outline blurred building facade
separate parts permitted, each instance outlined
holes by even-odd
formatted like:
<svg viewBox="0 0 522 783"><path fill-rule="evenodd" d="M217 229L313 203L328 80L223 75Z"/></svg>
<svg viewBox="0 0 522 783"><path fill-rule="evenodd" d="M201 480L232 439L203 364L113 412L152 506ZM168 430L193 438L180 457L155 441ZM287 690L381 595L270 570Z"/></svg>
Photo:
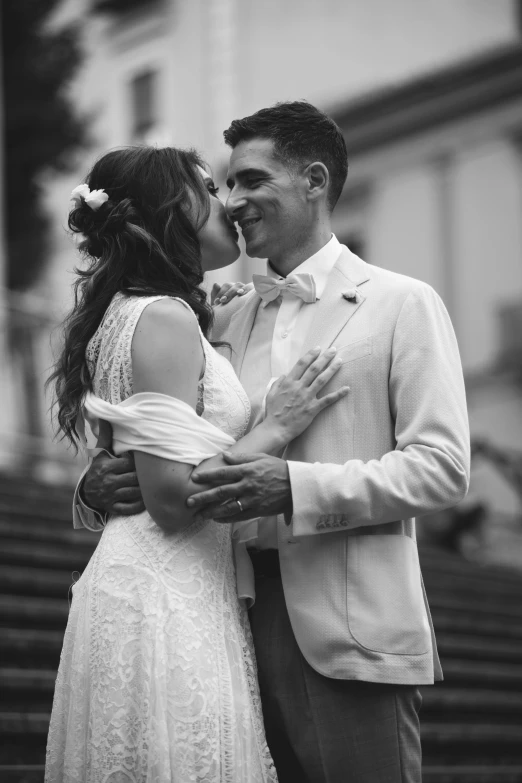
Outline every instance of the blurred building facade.
<svg viewBox="0 0 522 783"><path fill-rule="evenodd" d="M280 100L305 98L331 113L343 128L349 148L350 170L347 187L334 216L337 236L369 262L428 281L442 295L455 324L467 380L473 431L511 449L522 444L522 400L516 368L520 366L520 304L522 300L522 167L520 142L522 131L522 60L517 2L492 3L487 0L438 0L422 5L413 0L365 0L264 0L65 0L52 24L78 20L82 25L87 60L70 96L90 124L93 143L74 173L48 182L45 201L53 220L53 249L46 275L33 297L47 321L35 328L37 377L42 380L50 363L49 323L58 323L70 303L71 272L78 259L64 229L70 190L82 180L92 160L104 149L137 142L199 147L222 183L228 156L221 133L233 119ZM5 405L1 430L19 440L26 424L16 402L23 382L20 370L11 374L10 406ZM488 486L507 515L518 513L518 500L506 482L492 468ZM234 267L222 271L217 279L247 279L264 264L244 258ZM42 395L42 448L51 454L47 409Z"/></svg>
<svg viewBox="0 0 522 783"><path fill-rule="evenodd" d="M496 446L515 463L522 452L522 134L522 48L515 45L474 57L399 86L353 101L333 113L343 130L350 152L350 177L335 215L335 230L339 237L369 262L429 282L445 301L456 331L465 373L472 438ZM482 503L487 511L481 542L493 558L520 564L522 549L518 543L521 530L522 472L506 472L506 465L496 449L479 450L474 461L468 505Z"/></svg>

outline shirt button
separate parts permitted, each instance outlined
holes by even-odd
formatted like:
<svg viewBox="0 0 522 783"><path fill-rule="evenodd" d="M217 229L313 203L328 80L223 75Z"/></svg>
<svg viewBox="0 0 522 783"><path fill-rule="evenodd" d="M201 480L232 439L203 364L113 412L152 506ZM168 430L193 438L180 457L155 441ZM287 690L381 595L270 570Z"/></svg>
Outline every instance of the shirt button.
<svg viewBox="0 0 522 783"><path fill-rule="evenodd" d="M282 338L286 338L288 336L288 332L287 331L283 331L285 332L282 332L281 336Z"/></svg>

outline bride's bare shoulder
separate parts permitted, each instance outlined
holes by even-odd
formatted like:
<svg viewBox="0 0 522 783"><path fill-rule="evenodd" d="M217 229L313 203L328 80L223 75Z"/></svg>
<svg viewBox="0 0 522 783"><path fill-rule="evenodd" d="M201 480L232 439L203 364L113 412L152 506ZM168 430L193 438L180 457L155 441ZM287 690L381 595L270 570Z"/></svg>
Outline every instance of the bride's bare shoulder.
<svg viewBox="0 0 522 783"><path fill-rule="evenodd" d="M194 312L182 302L169 298L163 298L148 305L142 313L135 330L132 342L132 356L134 391L159 391L183 398L192 390L196 389L204 360L199 327Z"/></svg>
<svg viewBox="0 0 522 783"><path fill-rule="evenodd" d="M198 336L199 330L196 315L187 303L183 301L169 297L163 297L160 299L153 301L145 307L138 322L137 326L147 329L152 327L158 329L164 328L169 330L173 327L188 332L186 333L195 332Z"/></svg>

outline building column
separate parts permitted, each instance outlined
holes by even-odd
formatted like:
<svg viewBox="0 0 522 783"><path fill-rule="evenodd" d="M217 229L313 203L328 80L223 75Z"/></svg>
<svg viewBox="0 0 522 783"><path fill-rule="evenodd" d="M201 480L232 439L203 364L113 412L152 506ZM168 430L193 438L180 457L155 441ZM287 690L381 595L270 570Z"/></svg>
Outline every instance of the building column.
<svg viewBox="0 0 522 783"><path fill-rule="evenodd" d="M501 367L515 373L518 379L522 373L522 296L516 301L512 301L499 307L498 315L500 328L499 360ZM519 128L509 136L509 142L515 154L516 180L516 194L518 214L522 214L522 128ZM522 235L519 230L518 237L518 258L522 266ZM522 13L522 1L520 7Z"/></svg>
<svg viewBox="0 0 522 783"><path fill-rule="evenodd" d="M458 318L457 295L458 276L456 266L457 261L455 249L455 210L453 186L454 156L449 153L437 155L433 162L433 168L435 172L437 192L437 213L440 255L441 287L442 295L458 336Z"/></svg>
<svg viewBox="0 0 522 783"><path fill-rule="evenodd" d="M3 314L4 310L4 300L6 280L6 263L5 240L5 224L4 209L5 205L4 196L4 184L5 180L4 161L4 111L3 88L3 60L0 56L0 309ZM0 4L0 32L2 28L2 10Z"/></svg>
<svg viewBox="0 0 522 783"><path fill-rule="evenodd" d="M208 122L208 149L213 155L223 157L223 131L236 116L238 100L237 61L237 31L238 0L209 0L205 3L208 52L205 77L207 81Z"/></svg>
<svg viewBox="0 0 522 783"><path fill-rule="evenodd" d="M8 347L8 293L6 288L7 278L7 252L5 234L5 193L4 189L5 179L4 156L4 115L2 59L0 56L0 469L10 464L10 440L15 431L16 425L12 369ZM0 30L2 22L0 7Z"/></svg>
<svg viewBox="0 0 522 783"><path fill-rule="evenodd" d="M206 110L208 133L206 148L210 161L214 164L216 177L223 186L223 174L228 161L229 151L223 140L223 132L238 115L239 109L239 87L238 72L239 66L237 54L239 30L239 4L241 0L206 0L203 4L205 16L207 51L206 66L204 70L206 81ZM210 284L216 280L237 280L250 281L252 273L252 264L243 252L240 258L233 266L207 275Z"/></svg>

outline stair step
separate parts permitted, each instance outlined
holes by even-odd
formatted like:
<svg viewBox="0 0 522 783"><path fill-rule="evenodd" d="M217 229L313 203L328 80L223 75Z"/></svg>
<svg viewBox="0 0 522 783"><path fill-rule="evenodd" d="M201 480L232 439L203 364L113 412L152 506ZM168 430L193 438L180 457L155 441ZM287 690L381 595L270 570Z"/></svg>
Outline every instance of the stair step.
<svg viewBox="0 0 522 783"><path fill-rule="evenodd" d="M18 765L12 764L0 764L0 780L4 783L43 783L45 767L39 764L35 765L23 764Z"/></svg>
<svg viewBox="0 0 522 783"><path fill-rule="evenodd" d="M0 473L0 495L13 493L16 497L24 493L30 496L37 496L53 494L59 497L64 497L74 489L74 485L68 482L60 484L50 484L41 482L34 480L28 481L25 477L10 473Z"/></svg>
<svg viewBox="0 0 522 783"><path fill-rule="evenodd" d="M50 712L46 711L40 712L27 710L27 712L18 711L14 712L0 712L0 736L2 740L0 744L0 765L43 765L45 761L45 756L50 717ZM4 778L0 776L0 780L4 783Z"/></svg>
<svg viewBox="0 0 522 783"><path fill-rule="evenodd" d="M497 690L453 688L443 684L437 684L422 689L423 702L422 711L423 716L428 712L447 712L453 715L461 712L476 713L478 718L483 717L483 713L492 714L514 715L518 718L522 713L522 693L509 690Z"/></svg>
<svg viewBox="0 0 522 783"><path fill-rule="evenodd" d="M442 657L468 658L473 660L515 662L522 662L522 639L513 641L463 634L453 634L441 631L437 636L437 646Z"/></svg>
<svg viewBox="0 0 522 783"><path fill-rule="evenodd" d="M35 480L17 479L15 475L6 476L4 475L0 477L0 497L15 498L25 497L30 498L50 499L61 501L68 498L74 491L74 485L69 483L60 485L54 484L41 483Z"/></svg>
<svg viewBox="0 0 522 783"><path fill-rule="evenodd" d="M18 481L14 475L7 477L0 477L0 500L18 505L37 501L48 504L67 505L71 506L74 490L74 485L55 485L41 484L33 480Z"/></svg>
<svg viewBox="0 0 522 783"><path fill-rule="evenodd" d="M514 622L508 622L504 619L491 616L474 616L469 608L467 612L431 607L436 636L441 632L456 632L475 636L492 637L507 640L522 640L522 623Z"/></svg>
<svg viewBox="0 0 522 783"><path fill-rule="evenodd" d="M453 554L441 549L419 545L419 556L423 573L428 577L429 573L433 572L442 580L447 575L454 575L458 576L467 574L473 577L479 577L483 579L485 586L492 582L501 582L505 584L509 583L522 587L522 570L507 566L500 566L469 561L459 555Z"/></svg>
<svg viewBox="0 0 522 783"><path fill-rule="evenodd" d="M515 690L522 689L522 665L477 661L471 661L464 659L449 659L443 661L443 672L447 684L455 682L483 687L485 685L492 686L504 686Z"/></svg>
<svg viewBox="0 0 522 783"><path fill-rule="evenodd" d="M70 571L62 571L19 566L7 566L0 566L0 593L14 595L36 595L42 597L58 597L67 598L71 586L79 575L75 575Z"/></svg>
<svg viewBox="0 0 522 783"><path fill-rule="evenodd" d="M442 745L458 744L503 745L515 745L519 750L522 757L522 725L491 723L478 723L474 724L464 723L446 723L421 722L421 735L423 743Z"/></svg>
<svg viewBox="0 0 522 783"><path fill-rule="evenodd" d="M0 743L0 769L3 764L15 765L45 765L47 738L46 733L26 735L14 733L4 737ZM43 783L43 778L38 782ZM17 778L15 783L20 783ZM3 777L0 780L4 783Z"/></svg>
<svg viewBox="0 0 522 783"><path fill-rule="evenodd" d="M47 668L52 666L57 671L63 639L63 631L56 631L28 628L8 628L1 628L0 635L0 660L7 666L15 664L19 667L34 668Z"/></svg>
<svg viewBox="0 0 522 783"><path fill-rule="evenodd" d="M76 547L54 544L35 542L30 545L26 542L4 540L0 549L0 564L52 568L65 571L69 570L83 569L92 553L85 546L80 544Z"/></svg>
<svg viewBox="0 0 522 783"><path fill-rule="evenodd" d="M436 765L467 765L492 767L497 766L515 766L522 765L522 726L484 717L483 723L470 723L465 720L438 722L427 720L421 721L421 736L424 766L428 767Z"/></svg>
<svg viewBox="0 0 522 783"><path fill-rule="evenodd" d="M51 524L47 521L43 522L34 517L29 520L23 520L5 519L0 516L0 538L18 541L28 541L57 542L74 547L79 545L94 549L99 539L101 534L92 532L85 529L74 529L71 520L64 521L60 520Z"/></svg>
<svg viewBox="0 0 522 783"><path fill-rule="evenodd" d="M64 630L66 625L69 611L68 601L51 598L38 598L19 596L12 596L0 595L0 626L17 627L25 627L29 626L35 628L59 629Z"/></svg>
<svg viewBox="0 0 522 783"><path fill-rule="evenodd" d="M469 577L472 581L481 580L483 584L517 584L522 588L522 570L509 566L501 566L488 563L480 563L468 560L460 555L452 554L443 549L427 548L421 544L419 548L419 559L425 580L435 576L444 581Z"/></svg>
<svg viewBox="0 0 522 783"><path fill-rule="evenodd" d="M479 766L451 766L427 765L423 767L423 783L522 783L522 765L508 766L487 766L483 765Z"/></svg>
<svg viewBox="0 0 522 783"><path fill-rule="evenodd" d="M5 696L8 691L16 691L45 692L53 692L56 679L56 671L40 669L29 669L7 668L2 667L0 670L0 688Z"/></svg>
<svg viewBox="0 0 522 783"><path fill-rule="evenodd" d="M452 766L430 766L423 768L423 783L522 783L522 766ZM0 765L0 780L4 783L43 783L45 765Z"/></svg>
<svg viewBox="0 0 522 783"><path fill-rule="evenodd" d="M52 706L55 683L57 674L56 670L33 669L0 668L0 689L2 693L2 703L4 712L11 710L20 711L25 710L32 713L50 710Z"/></svg>
<svg viewBox="0 0 522 783"><path fill-rule="evenodd" d="M0 712L0 735L47 735L50 719L50 713L14 712Z"/></svg>
<svg viewBox="0 0 522 783"><path fill-rule="evenodd" d="M493 602L504 601L508 603L516 602L516 596L522 593L522 584L500 581L485 581L483 576L478 575L474 577L468 574L462 574L453 576L441 575L434 572L430 574L424 574L424 583L428 597L438 593L456 596L460 599L468 601L481 601L485 600ZM487 583L487 590L484 589Z"/></svg>
<svg viewBox="0 0 522 783"><path fill-rule="evenodd" d="M10 499L0 496L0 518L5 519L11 519L22 522L25 520L38 519L47 524L57 522L71 522L72 518L72 506L73 494L71 493L69 502L65 503L56 503L45 498L39 499L29 499L21 498L18 502L14 499Z"/></svg>
<svg viewBox="0 0 522 783"><path fill-rule="evenodd" d="M450 592L440 589L436 591L427 592L428 602L431 608L434 612L439 609L448 610L455 612L460 612L473 618L482 619L489 619L490 617L512 619L518 621L522 620L522 602L505 603L506 601L490 599L485 596L471 600L456 596Z"/></svg>

